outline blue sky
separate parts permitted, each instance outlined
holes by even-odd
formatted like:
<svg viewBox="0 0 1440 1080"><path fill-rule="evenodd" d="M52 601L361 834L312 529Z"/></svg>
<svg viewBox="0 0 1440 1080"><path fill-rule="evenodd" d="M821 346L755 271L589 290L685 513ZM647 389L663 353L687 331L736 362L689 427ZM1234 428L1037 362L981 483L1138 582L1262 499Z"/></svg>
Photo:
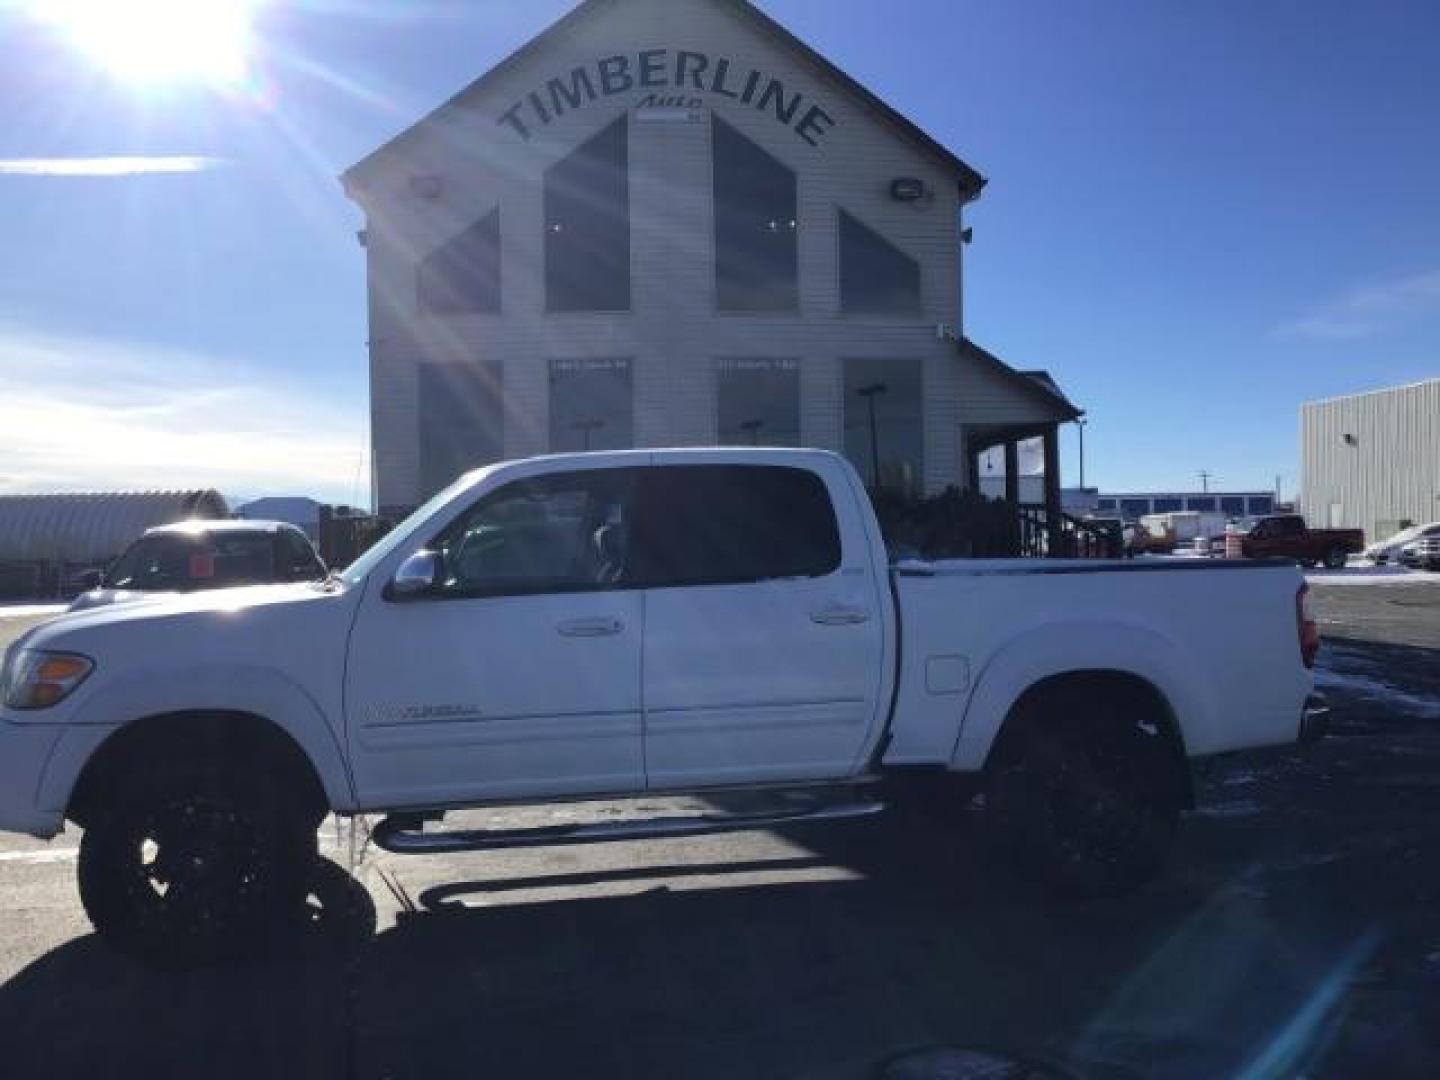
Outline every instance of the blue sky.
<svg viewBox="0 0 1440 1080"><path fill-rule="evenodd" d="M991 178L968 220L976 235L967 255L967 332L1018 367L1049 369L1088 412L1087 480L1110 488L1187 487L1203 467L1224 487L1296 486L1299 402L1440 375L1440 4L1424 0L1175 3L1162 0L910 0L764 0L761 5ZM366 499L366 324L359 213L342 195L335 175L568 10L566 0L439 2L435 0L271 0L259 7L252 77L235 87L180 81L145 85L113 75L37 14L32 0L0 0L0 221L0 489L214 484L233 496L304 491L340 500ZM68 176L62 158L159 157L168 165L112 163L108 176ZM1066 436L1066 482L1075 480L1074 436Z"/></svg>

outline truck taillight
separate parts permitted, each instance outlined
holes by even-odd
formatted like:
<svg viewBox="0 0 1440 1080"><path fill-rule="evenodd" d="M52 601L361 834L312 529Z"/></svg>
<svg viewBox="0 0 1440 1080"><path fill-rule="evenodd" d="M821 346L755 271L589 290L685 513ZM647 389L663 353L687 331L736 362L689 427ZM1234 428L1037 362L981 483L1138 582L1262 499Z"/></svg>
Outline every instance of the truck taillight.
<svg viewBox="0 0 1440 1080"><path fill-rule="evenodd" d="M1309 589L1308 584L1302 584L1296 595L1296 612L1298 641L1302 662L1307 669L1313 668L1320 643L1318 627L1309 610L1308 593Z"/></svg>

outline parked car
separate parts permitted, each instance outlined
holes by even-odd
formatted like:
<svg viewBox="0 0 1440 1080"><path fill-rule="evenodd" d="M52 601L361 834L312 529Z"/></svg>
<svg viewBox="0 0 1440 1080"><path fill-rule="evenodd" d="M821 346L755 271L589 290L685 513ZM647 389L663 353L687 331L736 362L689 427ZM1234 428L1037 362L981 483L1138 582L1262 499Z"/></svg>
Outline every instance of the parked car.
<svg viewBox="0 0 1440 1080"><path fill-rule="evenodd" d="M1407 544L1401 549L1400 560L1405 566L1425 570L1440 570L1440 529Z"/></svg>
<svg viewBox="0 0 1440 1080"><path fill-rule="evenodd" d="M1344 568L1349 555L1361 552L1364 547L1364 533L1357 529L1310 529L1301 515L1286 514L1262 517L1240 538L1243 555L1248 558L1285 557L1294 559L1309 568L1321 563L1332 569Z"/></svg>
<svg viewBox="0 0 1440 1080"><path fill-rule="evenodd" d="M1387 539L1372 544L1364 550L1364 555L1378 565L1401 561L1400 554L1405 547L1418 540L1440 535L1440 522L1411 526L1396 533Z"/></svg>
<svg viewBox="0 0 1440 1080"><path fill-rule="evenodd" d="M76 611L171 594L266 583L325 579L327 569L303 530L284 522L253 520L192 520L150 528L124 551L107 570L87 573L87 589L72 602L69 610Z"/></svg>
<svg viewBox="0 0 1440 1080"><path fill-rule="evenodd" d="M371 835L387 851L417 853L681 836L866 817L883 809L876 783L948 776L958 791L984 791L983 821L1020 866L1048 883L1086 894L1133 887L1156 870L1194 793L1188 758L1294 742L1319 730L1311 669L1319 642L1297 568L1280 561L962 560L890 564L862 479L842 456L815 450L699 449L562 455L493 465L459 478L344 570L323 583L260 586L68 614L29 630L6 654L0 688L0 828L52 837L68 817L84 828L77 867L82 901L100 936L141 956L189 959L239 947L304 898L319 823L327 813L387 815ZM773 810L495 830L427 830L447 809L739 787L774 796Z"/></svg>

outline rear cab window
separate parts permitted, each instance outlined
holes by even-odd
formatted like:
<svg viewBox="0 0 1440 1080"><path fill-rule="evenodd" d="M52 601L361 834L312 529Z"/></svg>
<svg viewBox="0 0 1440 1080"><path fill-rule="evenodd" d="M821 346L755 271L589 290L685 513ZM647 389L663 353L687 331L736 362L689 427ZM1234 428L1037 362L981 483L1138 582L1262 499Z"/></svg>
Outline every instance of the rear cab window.
<svg viewBox="0 0 1440 1080"><path fill-rule="evenodd" d="M727 584L825 576L839 569L842 555L839 526L827 487L817 474L799 467L719 464L663 465L643 471L639 513L632 542L633 581L651 588Z"/></svg>

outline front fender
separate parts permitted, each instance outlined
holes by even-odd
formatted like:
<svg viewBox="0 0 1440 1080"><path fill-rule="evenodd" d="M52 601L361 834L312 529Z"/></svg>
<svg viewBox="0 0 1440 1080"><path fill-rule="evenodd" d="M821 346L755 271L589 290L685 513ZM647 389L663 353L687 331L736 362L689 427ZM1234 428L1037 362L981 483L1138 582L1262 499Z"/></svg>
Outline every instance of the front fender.
<svg viewBox="0 0 1440 1080"><path fill-rule="evenodd" d="M131 722L158 715L187 712L243 712L267 719L289 735L309 759L333 809L347 814L357 809L353 780L335 729L314 697L294 679L273 669L253 664L196 664L178 675L173 668L132 668L91 698L70 720L54 747L40 779L35 805L46 812L64 812L84 764L105 741Z"/></svg>
<svg viewBox="0 0 1440 1080"><path fill-rule="evenodd" d="M1154 685L1171 705L1183 742L1191 747L1195 732L1206 730L1217 704L1212 682L1196 668L1199 658L1162 633L1138 624L1101 620L1073 620L1036 626L1017 635L991 657L980 674L966 709L951 760L951 769L975 772L983 767L992 745L1013 706L1025 691L1047 677L1083 671L1114 671L1134 675Z"/></svg>

